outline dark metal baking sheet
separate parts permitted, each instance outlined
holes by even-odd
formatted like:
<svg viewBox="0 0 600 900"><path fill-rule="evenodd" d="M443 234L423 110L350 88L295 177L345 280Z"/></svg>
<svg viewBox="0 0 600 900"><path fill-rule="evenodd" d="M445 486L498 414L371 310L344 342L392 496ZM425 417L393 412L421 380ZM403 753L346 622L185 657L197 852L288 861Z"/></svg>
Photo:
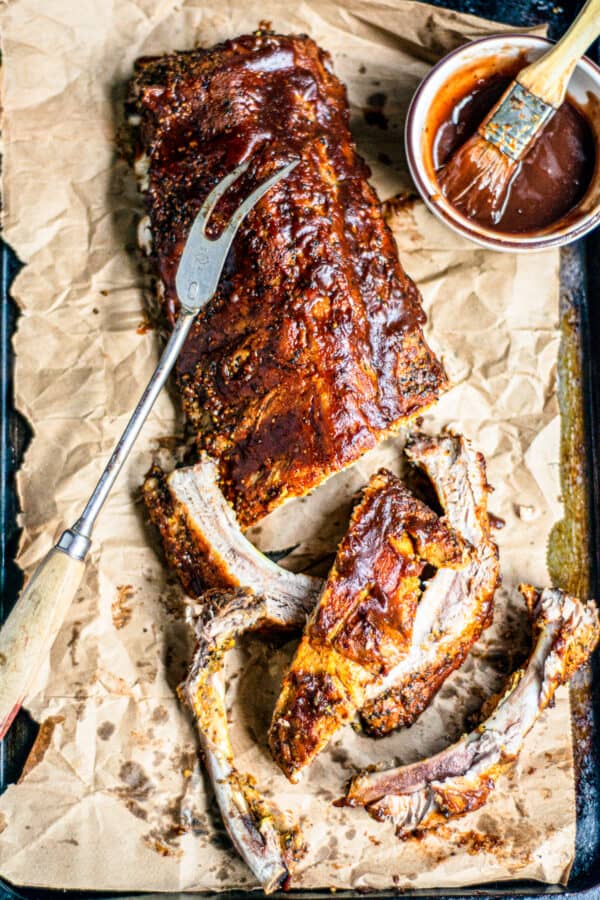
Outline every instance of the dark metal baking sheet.
<svg viewBox="0 0 600 900"><path fill-rule="evenodd" d="M576 749L577 773L577 825L575 861L567 888L530 882L511 881L461 889L404 892L403 897L438 898L446 896L456 898L508 896L523 899L544 894L559 894L563 899L600 900L600 653L596 653L592 666L591 686L583 692L576 713L583 726L579 733L585 736ZM592 595L600 598L600 230L561 252L561 282L562 302L568 304L581 343L586 461L589 516L590 566L589 581ZM4 621L17 597L23 576L14 562L18 542L17 505L14 478L30 436L27 424L15 410L13 400L11 336L14 330L17 313L10 296L10 286L20 267L19 261L3 242L0 246L0 622ZM558 38L583 4L571 1L561 5L544 0L433 0L438 5L524 27L550 22L550 37ZM0 743L0 793L16 781L37 733L37 727L23 710L18 716L6 739ZM0 900L44 900L66 895L69 900L118 895L87 892L58 892L12 887L0 880ZM230 900L242 900L250 895L238 891L225 894L157 894L157 898L226 897ZM288 894L303 900L332 896L329 891L292 891ZM395 891L370 893L381 899L395 896ZM338 891L337 896L345 898L355 896L354 892ZM598 43L591 55L600 61Z"/></svg>

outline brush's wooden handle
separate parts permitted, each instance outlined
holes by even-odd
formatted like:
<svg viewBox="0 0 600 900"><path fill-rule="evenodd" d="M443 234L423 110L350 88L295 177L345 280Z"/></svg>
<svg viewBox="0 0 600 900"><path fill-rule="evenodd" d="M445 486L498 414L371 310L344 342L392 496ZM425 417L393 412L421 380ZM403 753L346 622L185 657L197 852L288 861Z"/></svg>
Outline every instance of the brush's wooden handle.
<svg viewBox="0 0 600 900"><path fill-rule="evenodd" d="M569 80L577 62L600 33L600 0L588 0L578 16L561 40L548 52L520 72L516 79L521 85L548 104L558 108L565 99Z"/></svg>
<svg viewBox="0 0 600 900"><path fill-rule="evenodd" d="M72 558L55 546L40 564L30 579L0 632L0 740L4 737L24 700L41 665L49 652L82 579L84 562Z"/></svg>

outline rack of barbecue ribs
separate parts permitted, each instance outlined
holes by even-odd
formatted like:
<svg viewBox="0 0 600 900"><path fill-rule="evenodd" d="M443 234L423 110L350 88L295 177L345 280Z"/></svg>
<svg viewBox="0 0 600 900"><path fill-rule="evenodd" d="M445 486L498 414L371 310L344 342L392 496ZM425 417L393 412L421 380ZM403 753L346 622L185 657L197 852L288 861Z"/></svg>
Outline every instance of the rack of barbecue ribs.
<svg viewBox="0 0 600 900"><path fill-rule="evenodd" d="M521 590L526 600L533 623L534 644L527 664L512 674L491 715L472 732L447 749L424 761L389 770L364 773L355 777L350 784L344 803L352 806L363 805L375 819L392 821L399 836L418 830L430 829L482 806L496 786L497 780L512 764L519 754L525 738L541 713L551 702L557 688L568 681L577 669L587 662L599 640L600 628L597 610L592 600L587 604L557 589L538 590L529 585L522 585Z"/></svg>
<svg viewBox="0 0 600 900"><path fill-rule="evenodd" d="M263 32L230 40L214 48L137 60L131 104L138 137L136 168L147 203L151 250L159 275L164 310L172 323L177 309L175 275L186 236L199 207L215 183L242 161L250 160L249 167L212 216L217 229L241 198L282 164L298 157L300 163L285 181L272 188L245 219L231 249L217 294L198 318L177 364L177 378L187 419L199 446L218 462L222 490L245 529L288 498L303 495L346 466L435 401L448 384L443 368L422 337L424 317L419 291L400 266L397 249L374 190L368 184L369 169L356 151L348 128L349 114L345 88L332 72L330 56L306 36L285 36Z"/></svg>
<svg viewBox="0 0 600 900"><path fill-rule="evenodd" d="M413 722L428 705L447 676L461 664L471 646L491 620L493 597L499 578L497 549L490 537L484 461L462 437L448 434L437 437L416 436L407 449L408 457L430 474L447 518L441 518L409 492L395 476L384 470L372 476L361 503L355 508L350 525L284 682L273 716L269 738L271 752L286 776L294 782L340 727L352 719L358 711L377 734ZM436 570L423 587L421 579L426 565Z"/></svg>

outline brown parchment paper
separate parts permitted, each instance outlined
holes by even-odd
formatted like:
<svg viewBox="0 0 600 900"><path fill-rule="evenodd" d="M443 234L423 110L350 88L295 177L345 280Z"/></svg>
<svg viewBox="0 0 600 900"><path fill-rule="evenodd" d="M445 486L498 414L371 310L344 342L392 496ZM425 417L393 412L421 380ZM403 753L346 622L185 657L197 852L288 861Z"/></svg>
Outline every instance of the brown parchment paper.
<svg viewBox="0 0 600 900"><path fill-rule="evenodd" d="M22 310L15 342L17 405L35 430L19 479L24 529L19 562L29 573L65 525L75 519L158 356L159 336L144 326L148 284L134 246L141 205L131 173L115 151L127 81L137 55L210 44L268 21L279 31L306 31L332 53L336 72L348 84L354 135L384 199L410 189L402 148L403 120L411 94L433 60L464 41L501 27L405 0L279 2L186 0L13 0L3 10L4 235L25 263L12 291ZM493 511L507 522L498 535L504 578L494 625L414 727L376 742L345 728L297 786L289 785L269 758L264 737L282 672L295 643L244 642L228 662L233 741L239 766L303 826L309 849L294 883L304 887L405 888L448 887L522 876L553 882L566 879L573 856L575 819L568 693L565 689L532 731L517 765L483 809L419 840L396 841L389 826L373 822L363 811L333 808L351 767L382 761L410 761L442 748L466 727L467 719L500 684L529 636L515 586L520 579L546 584L545 544L551 527L563 514L559 493L559 424L556 385L558 330L558 253L519 256L490 253L462 240L434 220L420 203L407 200L391 204L390 218L405 266L421 286L429 316L428 334L456 386L424 420L428 430L450 424L469 435L488 458ZM164 391L98 523L85 580L27 704L43 727L21 782L0 797L0 874L11 881L48 887L163 891L254 886L252 878L232 851L196 758L195 731L173 695L190 653L182 593L163 563L138 498L138 487L156 449L173 445L181 423L170 393ZM400 469L401 437L388 442L305 499L291 502L251 531L251 537L265 550L295 549L282 562L294 568L322 567L345 527L351 497L381 463ZM366 106L382 109L377 125L366 124Z"/></svg>

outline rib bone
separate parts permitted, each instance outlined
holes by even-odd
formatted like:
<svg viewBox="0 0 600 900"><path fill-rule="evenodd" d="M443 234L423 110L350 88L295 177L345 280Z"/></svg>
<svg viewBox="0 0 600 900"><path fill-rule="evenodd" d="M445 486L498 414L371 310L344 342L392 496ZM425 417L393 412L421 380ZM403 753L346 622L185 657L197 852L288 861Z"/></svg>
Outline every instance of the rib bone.
<svg viewBox="0 0 600 900"><path fill-rule="evenodd" d="M246 588L231 592L209 591L203 596L204 608L195 625L198 642L193 663L187 680L179 689L180 695L193 710L205 762L225 826L236 849L267 894L283 885L291 874L295 862L304 852L299 828L287 827L280 812L274 804L265 801L247 776L240 774L235 766L227 721L223 655L234 646L236 636L247 631L296 623L302 607L294 607L279 598L259 596ZM293 622L288 618L291 610Z"/></svg>
<svg viewBox="0 0 600 900"><path fill-rule="evenodd" d="M492 715L475 730L447 749L425 761L385 771L360 774L351 781L344 803L348 805L363 805L374 819L393 821L398 836L420 829L429 829L482 806L495 786L498 778L518 756L526 736L543 710L548 706L557 688L568 680L576 670L588 660L600 636L598 615L594 602L585 604L557 589L538 590L528 585L522 585L521 589L533 618L535 644L527 666L514 672Z"/></svg>

